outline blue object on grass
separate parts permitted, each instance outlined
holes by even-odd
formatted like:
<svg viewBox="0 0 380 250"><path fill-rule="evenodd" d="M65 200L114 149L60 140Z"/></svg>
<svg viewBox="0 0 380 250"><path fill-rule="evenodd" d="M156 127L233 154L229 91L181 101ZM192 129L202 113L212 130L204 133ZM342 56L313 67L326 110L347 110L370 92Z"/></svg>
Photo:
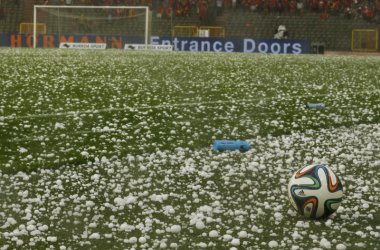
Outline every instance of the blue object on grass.
<svg viewBox="0 0 380 250"><path fill-rule="evenodd" d="M321 109L325 108L325 104L323 103L309 103L305 105L305 108L316 109Z"/></svg>
<svg viewBox="0 0 380 250"><path fill-rule="evenodd" d="M213 144L213 149L218 151L235 150L239 150L243 152L244 152L248 151L251 147L251 146L247 141L239 140L215 140Z"/></svg>

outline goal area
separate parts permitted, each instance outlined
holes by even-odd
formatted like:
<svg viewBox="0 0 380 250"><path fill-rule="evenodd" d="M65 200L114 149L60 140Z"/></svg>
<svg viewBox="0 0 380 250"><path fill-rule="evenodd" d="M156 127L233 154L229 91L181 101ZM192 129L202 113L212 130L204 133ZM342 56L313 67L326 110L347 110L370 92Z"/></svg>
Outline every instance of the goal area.
<svg viewBox="0 0 380 250"><path fill-rule="evenodd" d="M45 26L44 33L47 35L54 36L60 41L68 37L72 40L76 39L80 42L87 39L80 39L84 37L96 38L100 41L92 41L98 42L117 38L120 41L148 46L150 40L151 14L149 7L145 6L85 6L65 5L61 6L47 5L34 5L33 21L32 25L33 31L33 48L38 48L38 36L42 34L38 27Z"/></svg>

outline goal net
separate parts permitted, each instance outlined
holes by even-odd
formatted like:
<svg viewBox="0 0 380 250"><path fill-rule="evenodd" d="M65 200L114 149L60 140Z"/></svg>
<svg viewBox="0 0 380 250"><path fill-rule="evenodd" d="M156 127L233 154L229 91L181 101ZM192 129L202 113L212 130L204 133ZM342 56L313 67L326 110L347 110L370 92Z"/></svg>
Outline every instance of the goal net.
<svg viewBox="0 0 380 250"><path fill-rule="evenodd" d="M149 7L145 6L64 6L34 5L33 28L33 48L39 47L39 31L37 27L42 24L46 27L46 34L54 37L55 41L76 42L86 41L95 43L117 41L117 43L131 43L148 45L150 38L150 14Z"/></svg>

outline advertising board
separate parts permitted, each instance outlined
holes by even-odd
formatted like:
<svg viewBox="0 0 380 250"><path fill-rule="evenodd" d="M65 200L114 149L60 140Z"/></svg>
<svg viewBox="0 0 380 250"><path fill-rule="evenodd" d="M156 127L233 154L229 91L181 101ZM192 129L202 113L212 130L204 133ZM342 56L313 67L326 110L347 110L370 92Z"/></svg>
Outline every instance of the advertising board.
<svg viewBox="0 0 380 250"><path fill-rule="evenodd" d="M232 52L255 53L293 54L303 54L310 53L310 41L306 40L284 39L265 39L243 38L230 38L172 37L164 37L152 36L150 45L159 48L172 48L176 51L209 52ZM134 37L103 35L57 35L47 34L37 36L37 48L59 48L60 44L64 43L69 44L77 44L81 43L88 44L97 43L106 44L106 48L125 49L126 44L143 44L143 39ZM24 47L33 48L33 36L14 33L0 33L0 47L9 47L13 48Z"/></svg>

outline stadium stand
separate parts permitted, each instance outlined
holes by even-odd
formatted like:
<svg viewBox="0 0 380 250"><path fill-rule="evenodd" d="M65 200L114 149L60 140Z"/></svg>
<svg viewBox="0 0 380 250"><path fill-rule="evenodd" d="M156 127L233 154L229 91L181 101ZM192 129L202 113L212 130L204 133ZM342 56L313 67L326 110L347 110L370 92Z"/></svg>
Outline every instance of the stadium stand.
<svg viewBox="0 0 380 250"><path fill-rule="evenodd" d="M37 0L33 1L0 1L0 32L18 32L20 22L32 22L34 4L62 5L66 4L85 5L149 5L153 12L152 19L152 34L160 36L171 36L173 26L218 26L224 27L226 37L272 38L275 31L280 24L286 25L290 39L308 39L314 42L322 44L329 50L347 51L351 49L352 29L378 29L380 21L380 0ZM118 25L114 23L100 28L106 30L112 30L112 25ZM133 29L133 21L128 28ZM50 25L50 29L54 30L54 25Z"/></svg>
<svg viewBox="0 0 380 250"><path fill-rule="evenodd" d="M0 32L11 32L17 30L22 17L21 16L23 8L22 7L22 2L18 1L19 0L13 1L2 1L0 0Z"/></svg>

